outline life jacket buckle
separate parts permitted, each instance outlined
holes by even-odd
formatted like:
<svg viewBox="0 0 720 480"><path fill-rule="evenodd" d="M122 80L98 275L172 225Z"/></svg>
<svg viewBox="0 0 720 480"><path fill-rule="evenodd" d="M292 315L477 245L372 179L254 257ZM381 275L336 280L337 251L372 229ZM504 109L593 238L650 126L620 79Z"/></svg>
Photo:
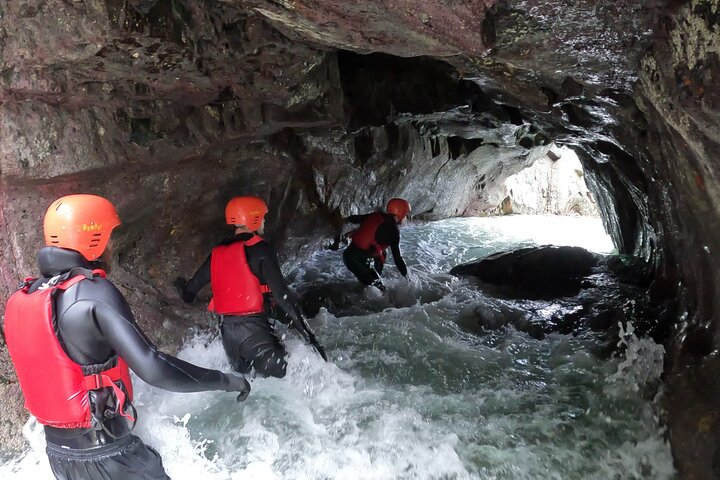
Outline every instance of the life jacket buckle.
<svg viewBox="0 0 720 480"><path fill-rule="evenodd" d="M94 390L99 389L103 387L103 382L102 375L98 373L99 374L95 374L89 375L85 378L91 379L89 387L92 387L92 388L88 388L88 390ZM93 387L92 386L92 382L94 379L95 386Z"/></svg>

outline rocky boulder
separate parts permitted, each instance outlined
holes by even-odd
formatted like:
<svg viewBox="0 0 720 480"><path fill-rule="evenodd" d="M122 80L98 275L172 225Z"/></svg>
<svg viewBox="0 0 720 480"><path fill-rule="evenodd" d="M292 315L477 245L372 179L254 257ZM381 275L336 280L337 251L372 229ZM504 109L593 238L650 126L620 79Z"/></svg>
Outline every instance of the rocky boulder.
<svg viewBox="0 0 720 480"><path fill-rule="evenodd" d="M496 253L479 260L454 267L449 272L454 275L468 275L476 277L481 281L501 288L506 295L518 298L538 299L539 298L548 299L575 295L580 291L582 278L590 274L593 267L598 264L598 256L580 247L558 246L529 247L509 252Z"/></svg>

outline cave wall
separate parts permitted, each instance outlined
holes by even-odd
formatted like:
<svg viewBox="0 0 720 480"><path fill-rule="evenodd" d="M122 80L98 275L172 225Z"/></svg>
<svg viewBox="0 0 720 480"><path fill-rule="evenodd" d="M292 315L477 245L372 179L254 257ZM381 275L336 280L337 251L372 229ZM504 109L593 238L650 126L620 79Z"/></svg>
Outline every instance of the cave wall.
<svg viewBox="0 0 720 480"><path fill-rule="evenodd" d="M270 201L269 231L290 266L333 234L341 216L376 208L390 196L407 196L422 219L481 213L496 206L505 179L544 155L551 141L577 150L607 228L621 252L644 257L656 272L651 294L666 310L658 322L676 329L667 341L667 424L682 478L716 478L720 473L720 422L714 378L718 375L716 301L718 290L718 155L720 139L717 82L720 71L720 5L714 0L512 0L339 2L334 0L254 1L147 0L0 0L0 297L4 299L22 277L34 272L34 253L41 243L39 222L47 205L58 195L81 191L105 194L118 205L124 224L118 231L116 281L129 298L143 327L164 347L177 345L185 328L208 320L200 310L179 305L167 283L177 274L189 275L225 230L221 211L228 197L242 193L258 194ZM0 347L0 403L16 406L2 411L0 439L7 448L20 448L18 391L5 349Z"/></svg>
<svg viewBox="0 0 720 480"><path fill-rule="evenodd" d="M720 246L720 94L715 87L720 81L720 3L694 0L679 7L673 16L663 19L658 29L658 37L648 55L643 58L637 97L639 106L648 120L647 154L640 162L653 187L652 215L661 236L664 258L658 282L661 289L676 287L680 307L676 334L669 350L667 365L667 419L675 455L682 473L689 478L717 478L720 474L720 386L713 380L720 375L720 359L717 354L720 337L720 323L718 319L718 296L720 292L720 271L718 267Z"/></svg>

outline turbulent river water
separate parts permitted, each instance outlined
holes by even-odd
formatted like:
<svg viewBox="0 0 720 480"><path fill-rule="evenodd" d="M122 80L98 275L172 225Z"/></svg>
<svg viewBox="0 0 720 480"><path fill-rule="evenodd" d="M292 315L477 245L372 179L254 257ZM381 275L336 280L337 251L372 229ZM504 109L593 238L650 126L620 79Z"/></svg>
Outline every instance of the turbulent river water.
<svg viewBox="0 0 720 480"><path fill-rule="evenodd" d="M309 320L333 360L326 364L292 333L284 335L290 352L286 379L254 379L251 397L238 405L231 393L175 394L154 389L137 379L136 398L140 419L136 433L162 454L168 474L175 479L674 479L670 450L659 422L659 394L656 389L662 366L662 347L648 340L635 338L626 325L626 356L607 358L592 353L600 338L591 332L574 335L552 334L539 341L511 327L481 335L464 330L458 321L467 305L483 300L483 294L466 281L446 274L452 266L500 250L546 243L577 245L606 254L613 249L598 220L589 218L517 217L462 219L403 226L401 247L411 273L405 281L389 260L385 274L388 293L361 288L342 265L341 252L322 251L289 273L294 288L315 300L319 313ZM0 466L0 479L52 479L45 457L42 430L31 419L23 429L32 446L25 455ZM218 338L198 334L187 343L178 356L205 366L229 368Z"/></svg>

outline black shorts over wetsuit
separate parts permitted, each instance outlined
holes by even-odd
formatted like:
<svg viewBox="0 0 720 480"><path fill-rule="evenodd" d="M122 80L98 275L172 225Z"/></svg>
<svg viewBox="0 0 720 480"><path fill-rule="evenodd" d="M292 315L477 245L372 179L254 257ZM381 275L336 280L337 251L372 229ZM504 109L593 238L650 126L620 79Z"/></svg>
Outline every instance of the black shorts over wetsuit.
<svg viewBox="0 0 720 480"><path fill-rule="evenodd" d="M225 390L229 383L228 377L220 371L202 368L158 351L155 346L140 330L124 297L109 280L94 276L56 294L54 308L57 325L57 335L66 352L73 361L83 366L102 365L118 354L140 378L153 386L176 392L195 392L213 390ZM159 454L130 433L130 427L125 419L114 413L112 388L90 391L90 404L96 417L103 418L104 429L70 429L45 426L48 458L55 477L60 480L122 480L167 479ZM79 252L47 246L39 251L38 260L42 278L32 284L31 293L54 276L94 268Z"/></svg>
<svg viewBox="0 0 720 480"><path fill-rule="evenodd" d="M251 246L245 246L246 258L251 271L259 280L261 284L267 284L272 293L265 295L265 309L264 313L242 316L221 316L220 330L224 349L234 369L242 373L248 373L253 367L259 375L283 378L286 372L286 350L269 320L269 314L286 324L293 318L300 318L301 312L297 304L297 299L287 286L281 272L277 255L271 244L263 240ZM200 290L211 281L211 254L184 287L183 300L189 303L193 301ZM243 233L221 243L227 245L239 241L247 241L254 236L249 233Z"/></svg>

